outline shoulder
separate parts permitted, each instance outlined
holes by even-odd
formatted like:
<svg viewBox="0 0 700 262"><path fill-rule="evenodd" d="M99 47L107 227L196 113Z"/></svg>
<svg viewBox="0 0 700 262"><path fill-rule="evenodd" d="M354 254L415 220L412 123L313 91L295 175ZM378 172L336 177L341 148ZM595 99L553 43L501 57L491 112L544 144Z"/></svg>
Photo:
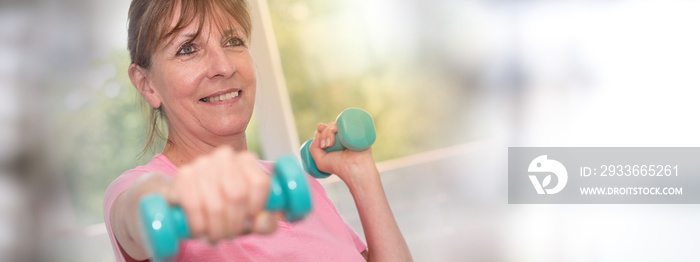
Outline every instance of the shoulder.
<svg viewBox="0 0 700 262"><path fill-rule="evenodd" d="M150 161L145 165L140 166L126 171L116 178L110 185L107 190L108 192L111 190L118 190L126 185L127 189L133 182L143 175L148 173L152 173L156 172L165 174L169 176L173 176L177 171L177 167L168 160L164 155L158 154Z"/></svg>
<svg viewBox="0 0 700 262"><path fill-rule="evenodd" d="M110 218L110 212L114 203L120 195L126 191L140 178L146 174L156 172L163 173L169 176L173 176L176 173L177 169L166 157L159 154L146 164L126 171L111 182L105 193L103 201L103 217L111 242L113 250L118 261L131 261L128 257L124 255L123 251L116 238L112 229Z"/></svg>

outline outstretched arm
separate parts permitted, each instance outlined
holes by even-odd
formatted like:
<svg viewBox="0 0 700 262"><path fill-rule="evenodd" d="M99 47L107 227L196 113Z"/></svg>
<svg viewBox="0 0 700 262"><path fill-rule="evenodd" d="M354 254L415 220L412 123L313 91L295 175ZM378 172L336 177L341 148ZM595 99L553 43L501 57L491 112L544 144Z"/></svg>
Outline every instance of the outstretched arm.
<svg viewBox="0 0 700 262"><path fill-rule="evenodd" d="M235 152L232 147L222 146L209 154L201 156L181 167L173 179L163 174L148 174L141 178L117 198L111 208L110 219L112 229L118 242L128 256L139 261L151 257L143 242L138 214L138 205L141 198L149 193L159 193L165 197L170 204L181 206L188 218L188 225L194 238L204 239L212 243L217 241L251 233L269 234L275 231L277 224L275 218L264 210L270 186L270 177L259 168L255 155L248 152Z"/></svg>

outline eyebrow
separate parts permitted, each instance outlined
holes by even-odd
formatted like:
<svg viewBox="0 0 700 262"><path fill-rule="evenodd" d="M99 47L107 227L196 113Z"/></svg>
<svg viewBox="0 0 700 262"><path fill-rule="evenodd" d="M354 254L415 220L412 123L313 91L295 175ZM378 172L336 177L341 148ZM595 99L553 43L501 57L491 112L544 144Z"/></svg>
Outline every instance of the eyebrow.
<svg viewBox="0 0 700 262"><path fill-rule="evenodd" d="M174 40L183 39L194 40L197 35L197 33L195 32L191 32L193 33L190 33L178 35L174 38L172 39Z"/></svg>
<svg viewBox="0 0 700 262"><path fill-rule="evenodd" d="M222 43L227 41L230 38L234 36L239 37L244 43L247 42L247 39L241 38L239 34L238 33L238 29L237 31L234 27L233 29L228 29L223 31L222 36L222 40L221 38Z"/></svg>
<svg viewBox="0 0 700 262"><path fill-rule="evenodd" d="M233 29L228 29L222 32L224 33L222 35L223 37L238 36L238 32L235 28Z"/></svg>
<svg viewBox="0 0 700 262"><path fill-rule="evenodd" d="M190 33L182 34L175 36L173 40L182 39L182 38L191 40L195 38L198 34L196 32L192 32ZM223 37L238 36L238 31L234 28L232 29L228 29L223 31L222 36Z"/></svg>
<svg viewBox="0 0 700 262"><path fill-rule="evenodd" d="M177 42L182 42L178 40L181 39L186 39L187 41L191 41L195 39L198 35L197 32L192 32L188 33L182 34L177 35L171 39L170 44L167 46L178 45ZM234 36L239 36L238 32L239 31L234 28L230 29L228 29L224 30L221 36L222 36L222 42L225 42L227 38Z"/></svg>
<svg viewBox="0 0 700 262"><path fill-rule="evenodd" d="M171 37L163 48L167 49L171 46L177 46L182 41L179 39L186 39L186 42L194 40L197 35L197 33L196 32L192 32L190 33L182 34L178 34L174 36Z"/></svg>

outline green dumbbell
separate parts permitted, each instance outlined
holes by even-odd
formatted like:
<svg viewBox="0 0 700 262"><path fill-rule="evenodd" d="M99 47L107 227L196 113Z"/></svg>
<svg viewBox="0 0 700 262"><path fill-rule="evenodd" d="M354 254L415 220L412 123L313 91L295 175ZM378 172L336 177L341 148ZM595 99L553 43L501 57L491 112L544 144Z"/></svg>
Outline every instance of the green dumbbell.
<svg viewBox="0 0 700 262"><path fill-rule="evenodd" d="M364 110L357 108L348 108L341 113L336 119L336 123L338 131L335 136L335 143L331 146L325 149L326 152L340 151L346 149L354 151L362 151L372 146L376 139L376 133L372 117ZM318 170L315 163L309 151L309 147L313 139L310 139L301 146L301 150L302 165L305 171L316 178L326 178L331 174Z"/></svg>
<svg viewBox="0 0 700 262"><path fill-rule="evenodd" d="M153 261L168 261L176 256L180 240L191 238L190 232L185 214L179 206L169 206L164 198L158 194L150 194L140 199L140 214L143 237L146 249L150 251ZM311 211L312 205L308 183L305 176L296 160L293 156L285 156L278 159L274 167L269 198L266 208L269 211L282 211L288 221L294 222L302 219Z"/></svg>

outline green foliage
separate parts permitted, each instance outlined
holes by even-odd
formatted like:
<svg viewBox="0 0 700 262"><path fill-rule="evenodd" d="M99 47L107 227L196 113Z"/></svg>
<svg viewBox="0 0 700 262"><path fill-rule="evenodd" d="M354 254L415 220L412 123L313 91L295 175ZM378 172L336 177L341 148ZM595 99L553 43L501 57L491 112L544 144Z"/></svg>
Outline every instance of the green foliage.
<svg viewBox="0 0 700 262"><path fill-rule="evenodd" d="M145 126L140 111L136 92L129 82L126 71L129 61L126 51L113 53L113 61L107 61L95 64L95 68L107 68L111 65L116 72L114 77L104 83L111 85L112 90L109 96L105 93L106 89L102 87L98 89L83 86L75 88L86 93L87 101L74 105L65 105L69 108L58 108L62 113L55 124L62 139L58 143L59 155L63 171L67 179L75 209L78 214L78 219L81 224L89 224L101 221L102 197L109 183L121 173L144 161L139 162L136 157L143 147L145 135Z"/></svg>

